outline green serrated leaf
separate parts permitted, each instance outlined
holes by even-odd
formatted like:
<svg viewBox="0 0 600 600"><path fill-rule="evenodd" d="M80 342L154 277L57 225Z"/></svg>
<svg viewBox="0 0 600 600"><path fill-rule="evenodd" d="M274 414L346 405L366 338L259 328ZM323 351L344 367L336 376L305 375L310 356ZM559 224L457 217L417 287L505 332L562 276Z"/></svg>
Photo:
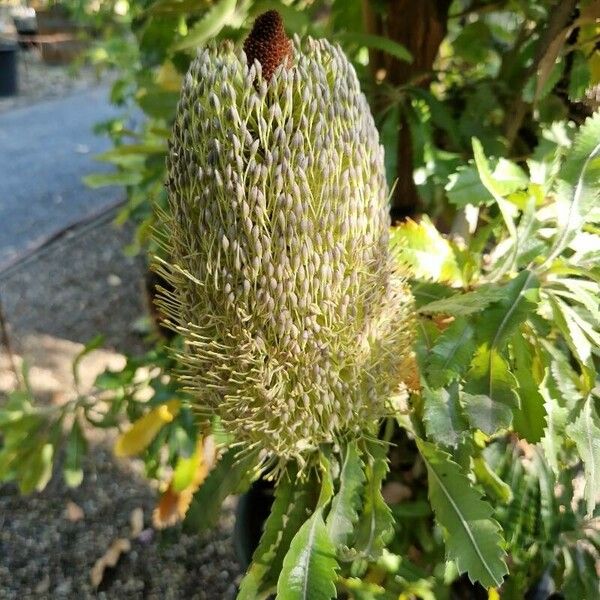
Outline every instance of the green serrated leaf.
<svg viewBox="0 0 600 600"><path fill-rule="evenodd" d="M502 288L503 292L502 299L483 311L477 321L477 336L480 341L488 344L492 350L501 350L510 336L516 329L536 308L539 296L538 291L539 283L535 274L529 271L524 271Z"/></svg>
<svg viewBox="0 0 600 600"><path fill-rule="evenodd" d="M486 428L481 430L489 434L494 432L489 430L495 423L500 427L508 427L512 418L512 413L510 409L519 407L519 399L516 393L518 385L516 379L510 370L507 361L497 351L489 349L485 344L479 348L465 377L464 389L465 393L465 412L474 426L486 425Z"/></svg>
<svg viewBox="0 0 600 600"><path fill-rule="evenodd" d="M463 414L459 401L458 384L454 383L447 389L438 389L434 390L427 388L423 389L424 411L424 423L428 438L445 446L457 447L469 426Z"/></svg>
<svg viewBox="0 0 600 600"><path fill-rule="evenodd" d="M335 547L329 537L323 518L323 507L319 507L313 514L302 526L292 541L290 548L284 560L277 587L277 600L329 600L337 595L335 583L338 566L335 556Z"/></svg>
<svg viewBox="0 0 600 600"><path fill-rule="evenodd" d="M491 518L493 511L492 507L482 499L458 465L451 460L450 456L433 445L417 439L417 445L426 465L429 477L429 498L437 519L444 530L448 557L455 562L460 573L466 572L472 581L477 581L486 587L501 585L504 576L508 571L504 558L503 541L498 523Z"/></svg>
<svg viewBox="0 0 600 600"><path fill-rule="evenodd" d="M341 470L339 490L332 500L331 507L326 519L326 524L329 536L336 546L346 544L353 531L358 518L357 510L360 505L362 489L365 481L364 466L356 443L352 442L347 445Z"/></svg>
<svg viewBox="0 0 600 600"><path fill-rule="evenodd" d="M587 503L587 513L590 518L593 514L597 501L600 496L600 430L597 417L594 410L591 397L586 400L577 420L566 427L566 433L575 443L585 468L585 495Z"/></svg>
<svg viewBox="0 0 600 600"><path fill-rule="evenodd" d="M419 312L423 314L447 314L455 316L464 316L479 312L491 304L502 300L505 296L504 288L500 286L491 285L482 286L476 290L462 294L458 294L425 304L419 308Z"/></svg>
<svg viewBox="0 0 600 600"><path fill-rule="evenodd" d="M358 551L368 557L377 558L394 532L394 521L392 512L385 502L381 493L382 484L388 470L387 460L385 455L386 447L379 444L373 444L369 449L369 456L365 471L366 475L366 483L364 489L363 511L360 516L356 531L355 541L353 545Z"/></svg>
<svg viewBox="0 0 600 600"><path fill-rule="evenodd" d="M278 482L271 511L265 523L262 535L258 546L253 555L251 564L241 583L238 595L238 600L255 600L269 594L274 589L282 566L283 560L290 546L291 541L302 525L310 515L314 507L314 495L312 491L312 482L307 478L298 478L296 468L288 467L288 471L281 478Z"/></svg>
<svg viewBox="0 0 600 600"><path fill-rule="evenodd" d="M321 490L315 511L301 527L293 538L285 556L277 584L277 600L328 600L336 596L336 582L338 566L335 546L329 535L323 516L324 511L331 498L333 490L329 462L326 457L321 455L321 475L322 479Z"/></svg>
<svg viewBox="0 0 600 600"><path fill-rule="evenodd" d="M236 7L236 0L218 0L189 31L187 36L173 47L174 51L189 49L203 44L208 40L216 36L229 21L235 13Z"/></svg>
<svg viewBox="0 0 600 600"><path fill-rule="evenodd" d="M559 403L559 395L550 377L548 369L546 369L544 378L539 386L539 390L544 400L544 406L546 414L546 425L541 443L546 459L556 475L560 473L558 461L558 457L563 444L564 432L568 416L568 410Z"/></svg>
<svg viewBox="0 0 600 600"><path fill-rule="evenodd" d="M436 388L445 386L451 381L459 377L468 365L475 349L474 336L474 330L471 324L464 318L457 318L437 339L431 350L427 374L429 386Z"/></svg>

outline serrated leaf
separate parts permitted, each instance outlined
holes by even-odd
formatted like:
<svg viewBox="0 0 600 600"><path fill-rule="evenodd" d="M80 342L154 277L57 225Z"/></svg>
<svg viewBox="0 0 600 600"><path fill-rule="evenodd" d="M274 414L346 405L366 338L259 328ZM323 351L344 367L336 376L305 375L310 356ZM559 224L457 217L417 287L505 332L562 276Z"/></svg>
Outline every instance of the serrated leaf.
<svg viewBox="0 0 600 600"><path fill-rule="evenodd" d="M558 399L558 395L550 377L548 369L546 368L544 378L539 386L539 390L544 400L544 406L546 414L546 426L544 430L544 436L541 441L541 445L548 463L556 474L560 473L558 461L558 457L563 444L565 426L568 418L568 410L559 403Z"/></svg>
<svg viewBox="0 0 600 600"><path fill-rule="evenodd" d="M277 584L277 600L328 600L336 596L335 582L338 568L335 545L331 539L323 517L324 510L330 501L333 493L333 482L331 477L329 460L322 453L320 457L321 469L321 489L315 511L301 527L292 540L288 551L285 556Z"/></svg>
<svg viewBox="0 0 600 600"><path fill-rule="evenodd" d="M364 489L363 509L356 530L356 537L353 546L366 557L377 558L380 554L393 533L394 527L394 519L391 511L383 498L381 491L382 484L388 470L387 462L385 454L386 450L385 446L378 444L372 444L369 449L369 456L365 471L366 475L366 483Z"/></svg>
<svg viewBox="0 0 600 600"><path fill-rule="evenodd" d="M235 14L236 4L236 0L218 0L189 31L187 36L173 47L173 51L183 50L201 45L218 34L225 25L227 25L231 17Z"/></svg>
<svg viewBox="0 0 600 600"><path fill-rule="evenodd" d="M242 454L239 449L231 448L224 454L194 496L184 522L185 529L198 533L212 526L216 521L220 513L222 503L227 496L245 490L252 480L253 470L259 463L258 452L249 452Z"/></svg>
<svg viewBox="0 0 600 600"><path fill-rule="evenodd" d="M460 283L462 278L453 250L449 243L438 231L428 217L424 215L419 223L409 220L398 226L391 229L390 240L392 246L400 251L402 260L409 266L417 278L441 282Z"/></svg>
<svg viewBox="0 0 600 600"><path fill-rule="evenodd" d="M361 499L361 492L365 481L364 466L355 442L351 442L347 446L341 471L339 490L332 500L331 507L326 519L326 524L329 536L335 546L347 543L350 536L358 519L358 509Z"/></svg>
<svg viewBox="0 0 600 600"><path fill-rule="evenodd" d="M572 313L565 304L561 302L552 294L548 292L548 299L552 310L552 314L555 324L563 336L570 349L582 364L588 364L591 358L592 352L592 345L581 328L579 324L573 317Z"/></svg>
<svg viewBox="0 0 600 600"><path fill-rule="evenodd" d="M419 312L423 314L447 314L455 316L464 316L479 312L483 310L492 303L502 300L505 296L505 292L503 286L488 285L480 287L476 290L462 294L458 294L425 304L419 308Z"/></svg>
<svg viewBox="0 0 600 600"><path fill-rule="evenodd" d="M423 389L424 411L424 423L428 438L444 446L457 447L469 426L463 414L459 401L458 384L453 382L448 389L431 389L427 388Z"/></svg>
<svg viewBox="0 0 600 600"><path fill-rule="evenodd" d="M587 181L587 172L592 163L600 154L600 112L596 112L593 116L589 117L579 129L567 158L560 170L557 185L555 190L557 207L558 232L552 247L544 264L549 264L567 248L574 234L581 226L585 220L586 213L598 199L599 187L597 177L590 177L591 181Z"/></svg>
<svg viewBox="0 0 600 600"><path fill-rule="evenodd" d="M448 558L454 560L460 573L466 572L472 581L477 581L486 587L499 586L508 570L504 560L503 541L498 523L491 518L493 511L492 507L484 501L457 464L451 460L450 456L433 445L417 439L417 445L426 465L429 477L429 498L437 520L444 529Z"/></svg>
<svg viewBox="0 0 600 600"><path fill-rule="evenodd" d="M474 332L472 325L465 318L457 318L437 339L431 350L427 374L429 385L434 388L443 387L453 380L459 377L468 365L475 350L475 344L473 340Z"/></svg>
<svg viewBox="0 0 600 600"><path fill-rule="evenodd" d="M482 345L477 351L465 378L464 390L465 394L465 412L472 424L488 434L492 433L496 430L490 430L495 424L500 428L509 426L513 414L510 409L519 407L519 399L516 393L518 385L516 379L510 370L507 362L497 351L489 349L486 345ZM483 429L479 425L485 425Z"/></svg>
<svg viewBox="0 0 600 600"><path fill-rule="evenodd" d="M476 169L474 165L470 165L461 167L449 177L448 182L445 188L449 202L459 208L463 208L469 204L476 206L491 204L493 201L493 197L483 185Z"/></svg>
<svg viewBox="0 0 600 600"><path fill-rule="evenodd" d="M505 429L509 427L512 421L512 412L509 406L493 400L488 395L480 394L472 394L465 392L462 395L463 406L464 412L471 427L475 429L479 429L487 435L491 435L501 429Z"/></svg>
<svg viewBox="0 0 600 600"><path fill-rule="evenodd" d="M63 474L65 482L69 487L78 487L81 483L83 479L82 459L87 450L87 441L83 434L78 420L75 418L71 431L67 440L65 459L63 470Z"/></svg>
<svg viewBox="0 0 600 600"><path fill-rule="evenodd" d="M587 398L577 420L566 427L566 433L575 443L584 465L585 473L585 495L587 503L587 511L588 517L592 517L597 501L600 497L600 430L597 417L594 410L591 397Z"/></svg>
<svg viewBox="0 0 600 600"><path fill-rule="evenodd" d="M298 478L295 469L289 467L287 472L278 482L271 511L264 525L263 532L258 546L253 555L251 564L241 583L237 598L241 600L254 600L270 592L276 584L282 566L283 560L290 546L291 541L302 525L310 515L314 507L314 494L311 494L311 482L307 479Z"/></svg>
<svg viewBox="0 0 600 600"><path fill-rule="evenodd" d="M516 329L536 308L539 296L538 292L539 282L535 274L529 271L524 271L502 288L503 292L503 298L482 312L477 322L477 336L480 341L488 344L492 350L501 350L510 336Z"/></svg>
<svg viewBox="0 0 600 600"><path fill-rule="evenodd" d="M335 583L338 566L335 554L335 547L328 534L323 517L323 507L319 507L313 514L302 526L292 541L290 548L284 559L282 568L277 587L277 600L330 600L336 596L336 588Z"/></svg>

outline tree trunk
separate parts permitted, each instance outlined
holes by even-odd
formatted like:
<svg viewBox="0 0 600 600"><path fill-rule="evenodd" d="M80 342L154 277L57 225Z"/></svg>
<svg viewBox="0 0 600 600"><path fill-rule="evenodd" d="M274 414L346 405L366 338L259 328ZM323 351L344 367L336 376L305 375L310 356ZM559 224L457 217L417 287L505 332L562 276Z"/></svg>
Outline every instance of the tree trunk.
<svg viewBox="0 0 600 600"><path fill-rule="evenodd" d="M418 77L431 71L441 43L446 34L448 10L452 0L388 0L384 19L373 16L373 10L368 0L364 0L363 11L366 26L370 29L377 27L372 33L385 36L405 46L413 56L413 63L400 61L388 55L373 54L371 62L374 74L382 68L386 70L386 80L394 86L401 86L418 78L420 85L428 85L429 77ZM412 143L409 126L403 115L398 136L397 168L396 175L398 181L394 191L391 210L393 220L399 220L419 212L420 202L417 190L413 180L413 156Z"/></svg>

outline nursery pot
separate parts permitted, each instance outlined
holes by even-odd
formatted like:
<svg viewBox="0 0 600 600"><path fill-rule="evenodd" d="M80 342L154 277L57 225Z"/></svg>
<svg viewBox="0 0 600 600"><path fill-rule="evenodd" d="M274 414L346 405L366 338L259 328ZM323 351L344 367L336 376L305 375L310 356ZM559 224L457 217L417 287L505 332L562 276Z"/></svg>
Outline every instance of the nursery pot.
<svg viewBox="0 0 600 600"><path fill-rule="evenodd" d="M250 565L253 553L257 547L261 537L264 523L269 515L272 506L274 486L272 482L260 479L255 481L247 492L240 496L237 505L234 532L234 546L236 555L241 567L245 570Z"/></svg>
<svg viewBox="0 0 600 600"><path fill-rule="evenodd" d="M6 40L0 40L0 97L16 95L17 91L17 53L18 45L14 42Z"/></svg>

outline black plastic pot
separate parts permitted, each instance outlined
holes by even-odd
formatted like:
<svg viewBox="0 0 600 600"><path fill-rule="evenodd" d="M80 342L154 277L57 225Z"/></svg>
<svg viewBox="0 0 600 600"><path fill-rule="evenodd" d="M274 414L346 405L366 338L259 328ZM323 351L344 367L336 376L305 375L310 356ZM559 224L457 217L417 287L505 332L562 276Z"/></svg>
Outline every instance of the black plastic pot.
<svg viewBox="0 0 600 600"><path fill-rule="evenodd" d="M14 42L7 40L0 40L0 96L11 96L16 94L18 89L17 82L17 55L18 45Z"/></svg>
<svg viewBox="0 0 600 600"><path fill-rule="evenodd" d="M262 480L257 480L246 493L239 497L237 508L234 532L234 544L236 555L241 566L245 570L250 564L254 552L258 545L263 530L263 526L270 512L273 502L273 483Z"/></svg>

